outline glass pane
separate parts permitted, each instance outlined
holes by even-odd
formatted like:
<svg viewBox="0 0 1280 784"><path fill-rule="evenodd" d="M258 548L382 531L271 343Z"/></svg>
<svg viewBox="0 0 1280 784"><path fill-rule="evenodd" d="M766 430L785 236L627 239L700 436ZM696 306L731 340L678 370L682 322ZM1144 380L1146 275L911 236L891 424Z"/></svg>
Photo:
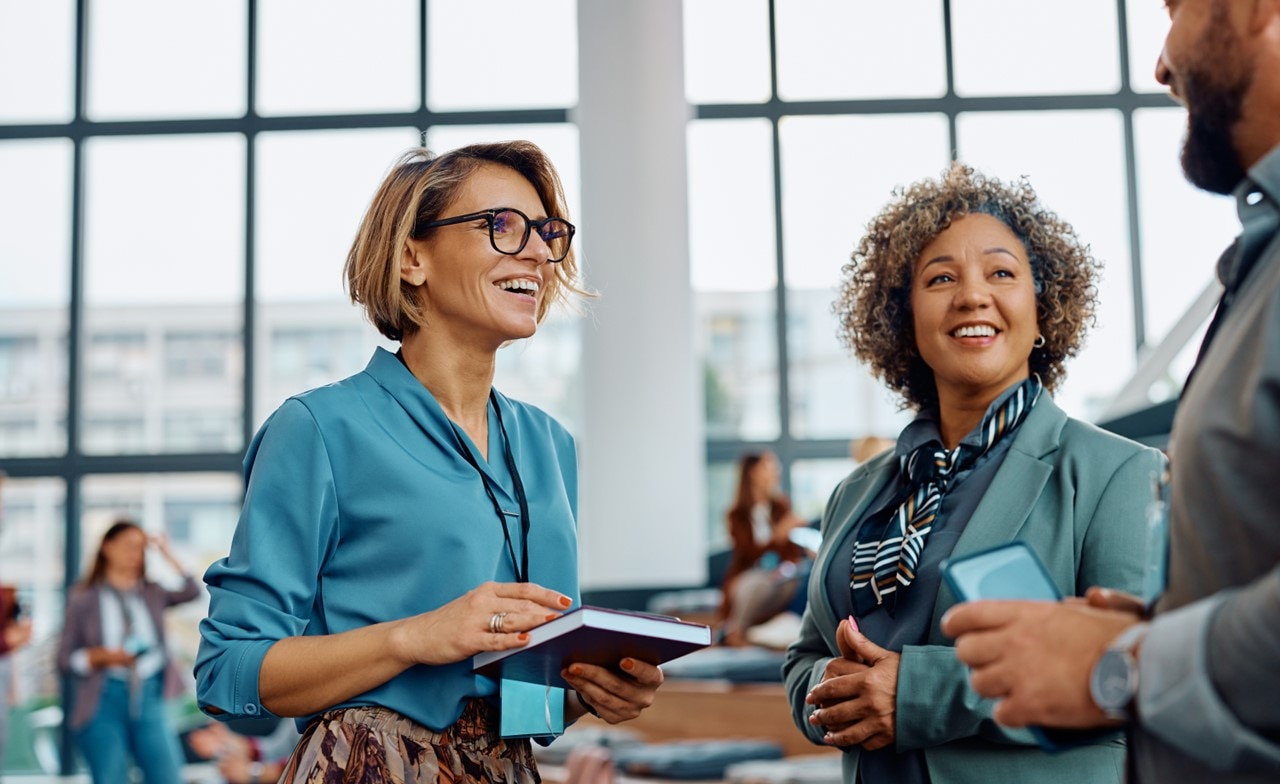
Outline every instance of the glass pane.
<svg viewBox="0 0 1280 784"><path fill-rule="evenodd" d="M256 110L263 115L352 113L413 110L420 107L418 3L413 0L382 0L360 3L306 0L274 0L258 3Z"/></svg>
<svg viewBox="0 0 1280 784"><path fill-rule="evenodd" d="M65 484L57 480L0 478L0 571L4 585L14 587L22 614L32 621L32 641L9 656L12 678L3 682L5 699L14 696L9 716L8 742L2 768L5 773L27 772L58 773L62 721L56 653L64 617Z"/></svg>
<svg viewBox="0 0 1280 784"><path fill-rule="evenodd" d="M738 468L736 460L729 462L709 462L705 472L707 512L707 545L709 553L730 549L731 545L727 529L726 515L729 507L733 503L738 481Z"/></svg>
<svg viewBox="0 0 1280 784"><path fill-rule="evenodd" d="M241 448L242 322L244 207L244 141L240 135L90 139L86 146L86 316L84 450L93 453L163 451L226 451Z"/></svg>
<svg viewBox="0 0 1280 784"><path fill-rule="evenodd" d="M780 128L783 162L784 261L788 292L788 345L790 349L790 410L792 434L802 438L834 438L869 434L880 423L898 423L897 401L837 340L837 319L831 310L843 268L869 221L890 197L892 190L927 176L935 176L947 166L949 142L946 118L941 115L796 117L783 118ZM846 151L837 157L830 154L833 149Z"/></svg>
<svg viewBox="0 0 1280 784"><path fill-rule="evenodd" d="M536 405L545 410L573 433L580 432L582 405L582 382L580 370L582 353L582 316L559 310L552 310L534 337L512 343L498 352L494 385L506 395Z"/></svg>
<svg viewBox="0 0 1280 784"><path fill-rule="evenodd" d="M1066 379L1054 400L1071 415L1093 422L1128 378L1135 365L1132 295L1122 122L1119 112L1103 110L1050 112L968 113L958 116L959 157L985 173L1007 181L1026 174L1045 206L1069 222L1103 266L1098 288L1097 324L1088 332L1080 355L1068 363Z"/></svg>
<svg viewBox="0 0 1280 784"><path fill-rule="evenodd" d="M116 0L88 3L87 114L95 120L173 117L241 116L246 110L246 11L243 3L174 3L167 0Z"/></svg>
<svg viewBox="0 0 1280 784"><path fill-rule="evenodd" d="M287 396L347 377L365 367L375 344L393 348L348 300L343 273L344 262L363 214L387 170L401 153L417 145L419 134L412 128L366 130L264 133L257 137L255 261L258 333L266 349L258 353L255 425L260 424Z"/></svg>
<svg viewBox="0 0 1280 784"><path fill-rule="evenodd" d="M687 128L689 187L691 275L694 289L710 291L758 291L771 289L777 284L776 263L772 140L770 122L764 119L692 121Z"/></svg>
<svg viewBox="0 0 1280 784"><path fill-rule="evenodd" d="M75 26L74 20L75 4L70 0L46 0L39 2L24 0L0 0L0 122L10 123L68 122L74 115L74 87L73 82Z"/></svg>
<svg viewBox="0 0 1280 784"><path fill-rule="evenodd" d="M791 498L794 511L803 519L812 521L820 519L831 495L837 485L852 472L856 465L850 458L820 459L798 460L791 465L792 493Z"/></svg>
<svg viewBox="0 0 1280 784"><path fill-rule="evenodd" d="M1024 0L952 0L952 35L955 63L955 90L958 95L998 95L1112 93L1120 87L1116 0L1079 0L1069 3L1029 3Z"/></svg>
<svg viewBox="0 0 1280 784"><path fill-rule="evenodd" d="M767 0L690 0L683 3L684 25L685 86L687 100L691 103L758 103L767 101L771 94L769 60L769 28Z"/></svg>
<svg viewBox="0 0 1280 784"><path fill-rule="evenodd" d="M1161 53L1170 25L1169 15L1164 3L1153 0L1130 0L1126 3L1128 28L1130 76L1132 90L1147 92L1167 92L1166 88L1155 80L1154 73L1157 59Z"/></svg>
<svg viewBox="0 0 1280 784"><path fill-rule="evenodd" d="M871 374L870 369L854 358L837 338L837 317L831 312L835 295L831 289L787 289L787 338L790 351L790 409L792 434L799 438L835 438L883 435L894 437L910 420L911 414L899 410L901 400Z"/></svg>
<svg viewBox="0 0 1280 784"><path fill-rule="evenodd" d="M936 177L949 163L947 118L939 114L868 116L786 117L781 122L783 215L786 282L790 288L831 288L839 284L840 272L863 233L866 224L890 198L893 189L926 177Z"/></svg>
<svg viewBox="0 0 1280 784"><path fill-rule="evenodd" d="M1185 179L1180 164L1181 145L1186 131L1186 110L1175 108L1145 109L1134 112L1134 124L1141 234L1143 295L1148 345L1157 345L1195 299L1216 277L1215 261L1240 231L1233 198L1198 190Z"/></svg>
<svg viewBox="0 0 1280 784"><path fill-rule="evenodd" d="M773 440L780 432L778 390L777 330L774 292L699 291L694 295L700 338L699 355L702 359L707 437L711 439Z"/></svg>
<svg viewBox="0 0 1280 784"><path fill-rule="evenodd" d="M71 142L64 139L0 142L0 216L0 280L5 281L0 287L0 457L60 455L66 448L66 392L70 243Z"/></svg>
<svg viewBox="0 0 1280 784"><path fill-rule="evenodd" d="M85 477L80 547L82 576L98 551L104 532L119 519L135 521L148 534L165 536L182 570L199 581L210 564L227 554L242 500L242 481L237 473L169 474L91 476ZM199 641L198 624L208 613L208 595L203 589L195 600L172 607L165 615L166 645L188 687L176 707L176 728L180 731L208 723L194 703L191 674ZM147 551L146 570L148 578L171 588L181 584L181 574L153 546Z"/></svg>
<svg viewBox="0 0 1280 784"><path fill-rule="evenodd" d="M776 439L779 430L775 288L777 283L774 217L771 128L768 120L692 121L688 133L688 151L691 273L700 328L708 438Z"/></svg>
<svg viewBox="0 0 1280 784"><path fill-rule="evenodd" d="M942 96L946 91L942 13L940 0L899 0L876 3L853 3L842 0L789 0L775 4L778 58L778 94L784 100L928 97Z"/></svg>
<svg viewBox="0 0 1280 784"><path fill-rule="evenodd" d="M568 107L578 104L578 70L577 5L575 0L541 0L535 7L522 0L489 0L483 5L482 18L477 20L477 5L470 0L432 0L428 3L427 94L429 108L437 111L479 109Z"/></svg>

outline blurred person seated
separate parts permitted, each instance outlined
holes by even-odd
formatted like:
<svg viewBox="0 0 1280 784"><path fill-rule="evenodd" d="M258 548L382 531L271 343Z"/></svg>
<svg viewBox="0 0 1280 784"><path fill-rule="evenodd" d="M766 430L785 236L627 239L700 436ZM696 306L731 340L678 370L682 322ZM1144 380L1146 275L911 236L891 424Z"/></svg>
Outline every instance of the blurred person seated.
<svg viewBox="0 0 1280 784"><path fill-rule="evenodd" d="M789 499L779 491L780 467L775 455L768 451L744 454L739 461L739 478L734 502L725 515L732 548L722 585L723 596L720 611L722 644L732 646L747 645L747 632L751 627L767 622L787 608L807 574L808 559L805 550L791 539L791 532L808 525L792 511Z"/></svg>

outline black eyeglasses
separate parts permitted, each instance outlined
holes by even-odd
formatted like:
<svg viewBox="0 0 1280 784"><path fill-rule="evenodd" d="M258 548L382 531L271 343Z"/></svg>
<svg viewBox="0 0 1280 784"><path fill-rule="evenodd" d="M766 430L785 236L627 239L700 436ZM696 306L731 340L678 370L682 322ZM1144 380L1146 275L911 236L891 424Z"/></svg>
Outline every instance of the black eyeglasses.
<svg viewBox="0 0 1280 784"><path fill-rule="evenodd" d="M492 247L501 254L512 255L520 253L526 246L532 231L536 229L539 236L547 246L551 254L547 261L560 262L567 256L576 228L566 220L554 216L535 221L514 208L497 208L439 220L421 226L415 234L429 229L483 219L487 222Z"/></svg>

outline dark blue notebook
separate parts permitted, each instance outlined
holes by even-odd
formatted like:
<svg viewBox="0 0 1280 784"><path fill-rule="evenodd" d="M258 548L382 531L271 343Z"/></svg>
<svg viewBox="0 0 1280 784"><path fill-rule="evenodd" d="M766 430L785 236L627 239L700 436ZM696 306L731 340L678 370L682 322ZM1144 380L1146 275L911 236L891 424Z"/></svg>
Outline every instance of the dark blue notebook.
<svg viewBox="0 0 1280 784"><path fill-rule="evenodd" d="M658 665L710 645L711 635L709 626L685 622L675 617L587 606L582 606L529 631L529 641L526 646L512 650L480 653L473 657L473 670L497 678L517 680L559 687L569 687L560 676L561 670L572 663L586 663L616 669L624 657Z"/></svg>

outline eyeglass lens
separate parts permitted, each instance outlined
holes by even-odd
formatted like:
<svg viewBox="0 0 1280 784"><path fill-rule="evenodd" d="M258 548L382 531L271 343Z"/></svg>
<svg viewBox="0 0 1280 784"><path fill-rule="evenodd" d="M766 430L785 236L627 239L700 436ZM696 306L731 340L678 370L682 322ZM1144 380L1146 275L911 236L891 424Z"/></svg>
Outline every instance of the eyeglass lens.
<svg viewBox="0 0 1280 784"><path fill-rule="evenodd" d="M513 210L502 210L493 215L491 229L494 247L503 253L514 254L523 249L531 230L531 224L524 215ZM567 255L572 236L571 226L565 221L557 218L549 218L541 222L538 231L539 235L550 250L550 261L560 261Z"/></svg>

